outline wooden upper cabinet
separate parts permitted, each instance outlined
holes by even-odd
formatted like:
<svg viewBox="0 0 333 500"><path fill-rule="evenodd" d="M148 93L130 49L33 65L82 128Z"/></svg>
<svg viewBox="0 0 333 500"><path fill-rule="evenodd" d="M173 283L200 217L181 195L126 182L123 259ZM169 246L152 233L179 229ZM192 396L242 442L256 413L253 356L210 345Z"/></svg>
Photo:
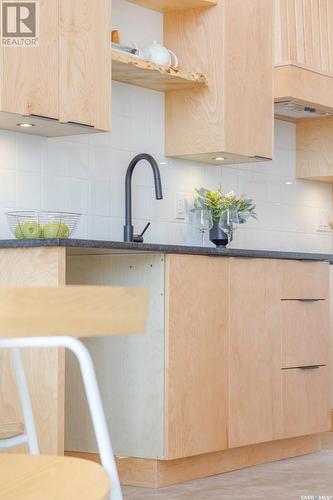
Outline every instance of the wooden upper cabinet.
<svg viewBox="0 0 333 500"><path fill-rule="evenodd" d="M110 43L111 21L111 0L60 0L60 122L73 122L91 126L103 130L110 130L111 110L111 58Z"/></svg>
<svg viewBox="0 0 333 500"><path fill-rule="evenodd" d="M0 83L0 128L39 135L56 136L87 133L110 130L111 110L111 45L110 41L111 21L111 0L39 0L39 45L34 47L0 47L1 72L3 76ZM34 127L26 129L17 128L17 124L23 121L31 123Z"/></svg>
<svg viewBox="0 0 333 500"><path fill-rule="evenodd" d="M333 95L332 91L333 81L333 33L331 28L333 20L333 2L324 0L309 1L291 0L274 0L275 8L275 24L274 62L275 66L274 75L274 97L276 102L283 103L276 106L276 114L296 120L309 116L314 116L313 108L315 108L318 115L333 111ZM304 112L304 107L310 108L310 112Z"/></svg>
<svg viewBox="0 0 333 500"><path fill-rule="evenodd" d="M317 181L329 183L333 183L333 116L328 116L321 118L316 118L308 120L301 120L297 122L296 135L296 172L297 178L307 179ZM331 86L333 91L333 79Z"/></svg>
<svg viewBox="0 0 333 500"><path fill-rule="evenodd" d="M186 10L166 13L164 17L164 44L176 52L179 58L180 66L191 67L204 74L208 81L207 87L193 90L171 92L166 95L166 155L171 156L202 161L213 164L257 161L262 157L271 159L273 146L272 65L272 40L273 2L265 0L219 0L216 6L208 8ZM219 162L218 157L226 158Z"/></svg>
<svg viewBox="0 0 333 500"><path fill-rule="evenodd" d="M166 255L166 355L165 402L165 459L173 459L212 452L227 449L228 367L228 347L229 259L214 258L206 256L174 255Z"/></svg>
<svg viewBox="0 0 333 500"><path fill-rule="evenodd" d="M46 117L58 119L59 115L59 27L58 22L59 6L57 0L39 0L40 19L39 26L39 47L2 47L2 73L3 77L1 91L1 111L23 115L40 115Z"/></svg>
<svg viewBox="0 0 333 500"><path fill-rule="evenodd" d="M333 114L333 33L332 29L333 17L333 2L328 0L317 1L283 0L275 0L275 58L274 81L275 115L286 119L296 121L297 125L297 169L296 174L298 178L314 180L333 183L333 143L332 139L333 129Z"/></svg>

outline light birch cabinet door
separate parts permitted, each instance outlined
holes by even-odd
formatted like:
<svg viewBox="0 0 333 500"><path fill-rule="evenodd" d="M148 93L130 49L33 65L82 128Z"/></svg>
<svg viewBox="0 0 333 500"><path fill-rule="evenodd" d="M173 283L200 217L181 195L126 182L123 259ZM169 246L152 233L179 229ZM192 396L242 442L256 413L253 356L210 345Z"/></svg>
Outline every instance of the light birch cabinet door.
<svg viewBox="0 0 333 500"><path fill-rule="evenodd" d="M325 432L330 430L330 375L328 366L320 366L316 367L307 367L283 370L282 378L283 388L283 437L286 438L303 435Z"/></svg>
<svg viewBox="0 0 333 500"><path fill-rule="evenodd" d="M166 352L165 405L165 459L173 459L217 451L227 449L228 340L228 275L229 259L216 258L205 256L167 255L166 266Z"/></svg>
<svg viewBox="0 0 333 500"><path fill-rule="evenodd" d="M60 0L60 122L72 122L94 127L100 130L110 131L111 111L111 44L110 40L111 24L111 0Z"/></svg>
<svg viewBox="0 0 333 500"><path fill-rule="evenodd" d="M282 320L282 368L293 368L317 365L327 365L329 362L330 325L329 327L329 301L325 300L301 301L303 300L281 300Z"/></svg>
<svg viewBox="0 0 333 500"><path fill-rule="evenodd" d="M278 271L280 262L274 260L244 259L232 259L230 270L230 312L229 409L229 447L236 447L275 440L281 438L282 430L282 413L281 400L282 396L281 377L281 322Z"/></svg>
<svg viewBox="0 0 333 500"><path fill-rule="evenodd" d="M59 12L57 0L39 0L39 45L35 47L1 47L2 60L1 111L23 115L37 115L56 119L59 118L59 54L58 31L58 16Z"/></svg>

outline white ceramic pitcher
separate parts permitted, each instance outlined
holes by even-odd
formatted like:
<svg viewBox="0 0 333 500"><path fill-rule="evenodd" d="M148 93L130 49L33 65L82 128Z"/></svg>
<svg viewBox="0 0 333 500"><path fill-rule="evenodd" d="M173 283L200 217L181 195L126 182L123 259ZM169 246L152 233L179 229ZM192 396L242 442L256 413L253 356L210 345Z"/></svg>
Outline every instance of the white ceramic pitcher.
<svg viewBox="0 0 333 500"><path fill-rule="evenodd" d="M157 42L155 39L153 43L145 47L139 52L139 56L148 61L161 65L169 67L178 68L178 59L175 53Z"/></svg>

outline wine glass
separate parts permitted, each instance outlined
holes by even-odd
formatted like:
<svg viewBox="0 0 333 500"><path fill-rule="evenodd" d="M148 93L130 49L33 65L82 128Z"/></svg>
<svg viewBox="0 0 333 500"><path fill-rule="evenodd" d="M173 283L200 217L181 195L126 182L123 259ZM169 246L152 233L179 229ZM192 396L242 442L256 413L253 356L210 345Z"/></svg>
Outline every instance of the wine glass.
<svg viewBox="0 0 333 500"><path fill-rule="evenodd" d="M196 228L199 232L201 235L201 241L203 247L205 244L205 235L213 226L213 221L211 211L208 209L203 208L198 210L194 213L194 223Z"/></svg>
<svg viewBox="0 0 333 500"><path fill-rule="evenodd" d="M233 207L229 207L229 208L222 211L219 223L219 227L227 234L228 238L228 245L230 244L232 237L234 231L238 228L239 222L239 216L237 208Z"/></svg>

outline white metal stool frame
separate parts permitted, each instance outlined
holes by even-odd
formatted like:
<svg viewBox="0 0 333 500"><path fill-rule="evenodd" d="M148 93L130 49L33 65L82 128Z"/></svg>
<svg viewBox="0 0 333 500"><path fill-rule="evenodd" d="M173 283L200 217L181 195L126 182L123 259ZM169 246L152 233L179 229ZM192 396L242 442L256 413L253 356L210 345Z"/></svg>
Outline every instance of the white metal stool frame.
<svg viewBox="0 0 333 500"><path fill-rule="evenodd" d="M82 342L75 338L64 336L58 337L50 337L4 338L0 339L0 349L11 349L14 367L24 419L26 433L22 435L0 441L0 448L12 447L20 444L27 443L31 454L39 454L38 444L33 414L27 385L23 366L20 355L19 348L30 348L63 347L69 349L78 359L90 413L93 425L102 465L110 476L111 482L111 489L110 500L123 500L118 474L101 398L100 393L92 360L89 352Z"/></svg>
<svg viewBox="0 0 333 500"><path fill-rule="evenodd" d="M27 384L24 369L21 358L20 351L17 347L13 347L11 350L13 366L20 399L22 408L25 429L25 433L13 437L0 440L0 449L5 449L24 444L28 444L29 453L33 455L39 455L39 448L35 425L31 403Z"/></svg>

